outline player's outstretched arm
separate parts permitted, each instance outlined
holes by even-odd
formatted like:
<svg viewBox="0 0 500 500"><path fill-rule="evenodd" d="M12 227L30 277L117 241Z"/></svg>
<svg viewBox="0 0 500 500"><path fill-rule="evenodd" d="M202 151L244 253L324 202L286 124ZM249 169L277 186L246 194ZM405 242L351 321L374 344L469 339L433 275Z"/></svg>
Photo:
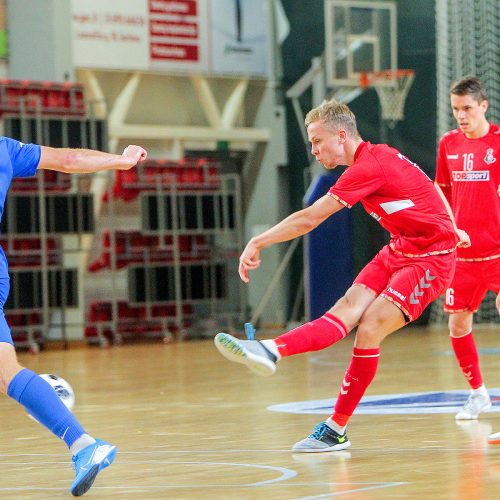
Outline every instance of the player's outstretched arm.
<svg viewBox="0 0 500 500"><path fill-rule="evenodd" d="M252 238L247 244L240 257L239 266L239 274L242 280L247 283L249 282L249 271L253 270L259 267L261 262L260 257L260 250L273 244L291 240L308 233L331 215L345 207L332 196L325 195L309 207L293 213L274 226L260 234Z"/></svg>
<svg viewBox="0 0 500 500"><path fill-rule="evenodd" d="M133 167L138 163L145 160L147 156L146 150L139 146L133 145L129 145L124 151L122 155L118 155L94 150L85 149L53 148L45 146L41 146L41 156L38 168L43 169L55 170L66 173L91 173L106 170L127 170Z"/></svg>

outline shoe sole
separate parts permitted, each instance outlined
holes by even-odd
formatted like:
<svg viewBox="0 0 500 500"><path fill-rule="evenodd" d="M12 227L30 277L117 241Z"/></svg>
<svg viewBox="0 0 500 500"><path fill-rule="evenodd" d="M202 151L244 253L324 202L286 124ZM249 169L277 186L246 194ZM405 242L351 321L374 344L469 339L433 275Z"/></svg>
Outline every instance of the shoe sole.
<svg viewBox="0 0 500 500"><path fill-rule="evenodd" d="M296 448L292 448L292 452L297 453L320 453L325 452L340 451L345 449L351 446L351 445L350 441L346 441L346 442L331 446L330 447L317 449L313 448L302 448L304 449Z"/></svg>
<svg viewBox="0 0 500 500"><path fill-rule="evenodd" d="M489 409L492 405L491 401L489 404L482 408L478 414L474 416L470 415L471 416L460 416L460 413L458 413L455 417L456 420L474 420L478 419L480 413Z"/></svg>
<svg viewBox="0 0 500 500"><path fill-rule="evenodd" d="M489 435L488 440L488 444L500 444L500 433L496 433Z"/></svg>
<svg viewBox="0 0 500 500"><path fill-rule="evenodd" d="M271 360L255 355L247 350L236 338L231 335L224 333L219 333L215 336L214 341L215 345L219 352L227 359L231 361L246 365L251 370L255 373L261 376L269 376L275 373L276 369L276 365Z"/></svg>
<svg viewBox="0 0 500 500"><path fill-rule="evenodd" d="M113 463L117 450L115 446L98 465L97 464L91 467L88 472L76 486L70 491L73 496L82 496L90 489L94 482L99 472Z"/></svg>

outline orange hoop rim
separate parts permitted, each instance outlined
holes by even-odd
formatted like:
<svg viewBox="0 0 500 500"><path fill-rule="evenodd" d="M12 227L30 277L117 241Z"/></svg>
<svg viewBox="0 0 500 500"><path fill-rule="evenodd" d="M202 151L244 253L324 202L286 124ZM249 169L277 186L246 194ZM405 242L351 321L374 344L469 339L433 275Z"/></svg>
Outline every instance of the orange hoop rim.
<svg viewBox="0 0 500 500"><path fill-rule="evenodd" d="M393 70L386 70L371 72L361 72L359 76L359 84L362 89L365 89L371 86L378 81L388 81L402 79L411 76L415 75L415 70L409 69L397 69Z"/></svg>

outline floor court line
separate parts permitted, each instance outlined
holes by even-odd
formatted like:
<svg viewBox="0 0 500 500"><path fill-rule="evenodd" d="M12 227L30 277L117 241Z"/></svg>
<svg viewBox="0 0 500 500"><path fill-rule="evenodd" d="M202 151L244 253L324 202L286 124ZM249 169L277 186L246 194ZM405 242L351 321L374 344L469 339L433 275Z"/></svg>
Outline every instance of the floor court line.
<svg viewBox="0 0 500 500"><path fill-rule="evenodd" d="M378 485L368 486L363 488L359 488L344 490L337 492L321 494L312 496L300 497L295 500L314 500L324 498L328 498L340 496L372 490L379 489L387 488L410 484L406 482L394 482L392 483L386 483ZM341 484L337 483L333 484L337 486Z"/></svg>
<svg viewBox="0 0 500 500"><path fill-rule="evenodd" d="M457 426L453 415L442 413L354 415L348 433L353 446L346 452L318 454L293 454L289 447L325 417L315 414L292 414L267 410L269 405L301 401L318 401L325 394L336 392L352 350L352 343L339 346L332 360L344 360L340 368L311 364L307 356L292 357L282 364L272 381L249 376L246 368L223 361L210 340L169 345L126 345L108 350L82 349L42 353L35 357L19 353L20 362L37 372L49 373L60 367L59 374L71 382L77 397L75 413L90 431L118 445L118 455L114 465L99 476L91 491L96 498L145 498L149 500L217 498L221 500L260 498L292 499L363 498L374 500L477 498L497 498L500 484L500 446L487 445L486 431L500 430L500 413L485 413L475 425ZM4 422L16 422L16 427L6 426L0 437L0 463L3 471L0 492L1 500L64 498L74 476L65 447L25 418L19 419L19 409L5 398L0 403ZM389 338L384 345L383 365L368 395L427 394L437 391L467 391L463 375L451 356L430 356L431 352L449 350L447 329L435 333L414 329L406 336ZM475 337L484 349L498 347L497 331L485 331ZM500 364L484 363L485 383L500 380ZM390 401L379 401L378 406L383 409Z"/></svg>

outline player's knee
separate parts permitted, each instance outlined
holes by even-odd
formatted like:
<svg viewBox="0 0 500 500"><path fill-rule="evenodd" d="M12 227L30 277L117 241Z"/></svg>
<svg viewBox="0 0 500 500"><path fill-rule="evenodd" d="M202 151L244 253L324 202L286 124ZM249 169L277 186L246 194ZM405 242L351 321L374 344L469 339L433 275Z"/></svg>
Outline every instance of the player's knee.
<svg viewBox="0 0 500 500"><path fill-rule="evenodd" d="M365 310L365 306L353 300L347 294L338 300L335 304L330 311L332 314L340 318L344 323L348 331L352 330L353 328L357 326L363 313Z"/></svg>
<svg viewBox="0 0 500 500"><path fill-rule="evenodd" d="M24 368L18 363L16 358L6 355L0 351L0 393L7 394L9 384L16 374Z"/></svg>
<svg viewBox="0 0 500 500"><path fill-rule="evenodd" d="M457 316L459 315L450 315L449 324L450 336L455 337L461 337L466 335L470 333L472 329L472 315L463 316L463 315Z"/></svg>
<svg viewBox="0 0 500 500"><path fill-rule="evenodd" d="M457 324L450 324L449 327L450 332L450 336L458 338L466 335L470 333L471 331L471 326L467 324L464 324L461 323Z"/></svg>
<svg viewBox="0 0 500 500"><path fill-rule="evenodd" d="M362 317L358 326L356 337L356 346L360 348L370 348L378 347L385 338L391 333L397 330L404 325L405 321L399 310L375 308L367 311Z"/></svg>
<svg viewBox="0 0 500 500"><path fill-rule="evenodd" d="M381 329L377 328L377 324L373 322L366 322L362 321L357 330L356 335L356 347L362 349L377 348L381 343L386 335L381 333Z"/></svg>

